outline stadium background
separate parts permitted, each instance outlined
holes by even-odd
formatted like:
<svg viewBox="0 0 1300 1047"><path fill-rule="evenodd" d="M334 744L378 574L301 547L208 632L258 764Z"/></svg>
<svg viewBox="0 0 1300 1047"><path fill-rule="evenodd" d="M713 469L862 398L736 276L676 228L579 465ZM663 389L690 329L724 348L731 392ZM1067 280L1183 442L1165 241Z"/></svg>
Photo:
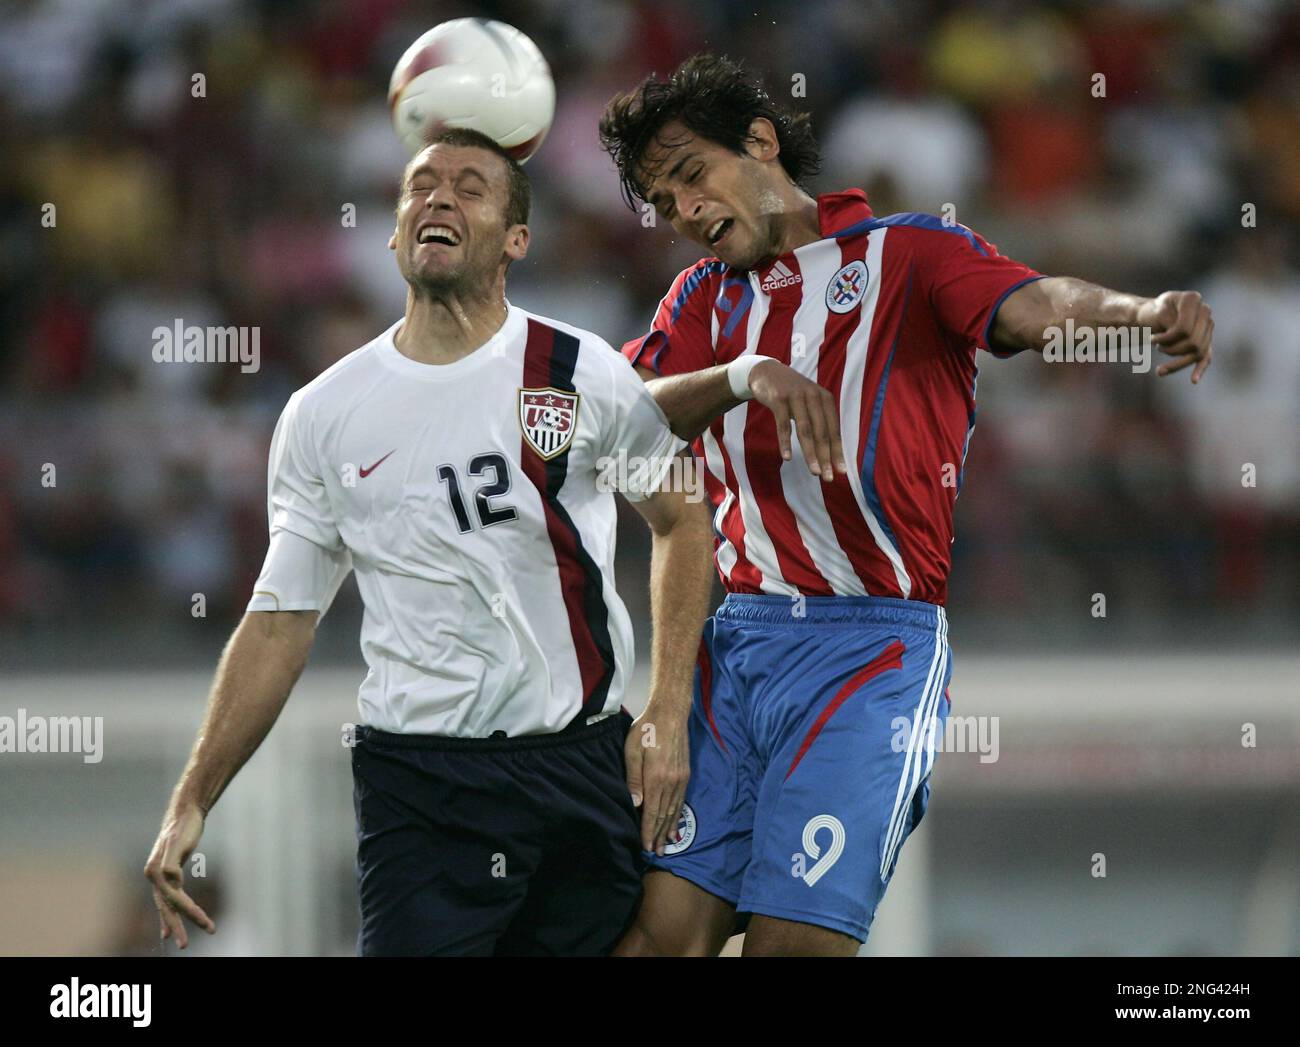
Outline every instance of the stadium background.
<svg viewBox="0 0 1300 1047"><path fill-rule="evenodd" d="M670 279L699 254L625 208L594 128L609 94L702 48L744 57L778 95L813 113L826 158L815 191L863 185L877 214L955 206L957 218L1033 267L1140 292L1195 287L1214 308L1216 362L1201 387L1112 367L981 358L980 413L959 508L951 598L954 714L998 716L1000 758L943 753L928 820L906 848L868 953L1300 953L1300 34L1296 6L1268 0L1193 3L591 2L499 3L18 0L0 8L0 714L103 715L105 758L0 753L0 953L159 953L156 921L140 871L200 715L214 662L246 600L266 547L265 452L275 418L290 392L399 316L405 288L385 247L402 156L383 99L393 61L423 29L452 16L485 15L517 24L543 47L558 81L557 123L528 170L536 188L532 252L510 275L511 300L621 342L641 332ZM359 605L350 581L330 613L285 717L209 818L197 891L222 930L196 953L350 953L356 924L348 769L339 726L355 715ZM175 322L260 327L261 369L153 363L151 330ZM635 516L623 513L618 573L646 655L646 534Z"/></svg>

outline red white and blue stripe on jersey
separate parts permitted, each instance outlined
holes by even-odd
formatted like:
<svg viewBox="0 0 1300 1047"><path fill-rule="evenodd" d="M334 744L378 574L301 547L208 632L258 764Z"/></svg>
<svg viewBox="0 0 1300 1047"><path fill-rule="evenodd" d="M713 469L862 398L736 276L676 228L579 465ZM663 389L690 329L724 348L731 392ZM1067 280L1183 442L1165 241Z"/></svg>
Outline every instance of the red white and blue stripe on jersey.
<svg viewBox="0 0 1300 1047"><path fill-rule="evenodd" d="M562 598L565 606L580 677L582 704L571 723L604 711L616 667L607 606L603 596L603 573L583 544L580 531L558 496L568 477L569 449L546 461L521 437L520 461L522 470L541 496L548 536L554 553ZM529 389L554 389L576 393L574 381L580 344L574 336L530 317L523 364L523 386Z"/></svg>
<svg viewBox="0 0 1300 1047"><path fill-rule="evenodd" d="M773 414L753 401L716 418L694 446L706 466L705 485L715 510L716 563L726 590L743 593L888 596L943 604L946 599L953 517L975 415L976 349L991 351L988 339L997 309L1008 294L1041 274L1008 258L967 227L929 215L905 213L875 219L860 189L818 197L821 239L781 256L761 269L745 272L707 258L681 273L659 305L650 333L622 347L630 361L664 377L699 370L755 353L777 359L824 386L836 399L849 475L826 484L809 472L800 453L781 460Z"/></svg>

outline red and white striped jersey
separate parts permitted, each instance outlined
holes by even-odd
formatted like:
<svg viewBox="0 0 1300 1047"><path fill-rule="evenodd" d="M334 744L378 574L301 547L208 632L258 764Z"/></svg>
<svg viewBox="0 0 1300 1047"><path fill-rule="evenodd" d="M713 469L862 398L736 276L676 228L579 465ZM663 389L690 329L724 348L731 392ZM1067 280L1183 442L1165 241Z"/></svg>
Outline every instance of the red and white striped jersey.
<svg viewBox="0 0 1300 1047"><path fill-rule="evenodd" d="M693 448L706 465L706 486L715 509L716 561L724 586L730 592L833 596L872 595L945 603L955 505L975 416L976 348L986 349L995 311L1008 294L1041 274L1004 256L969 228L929 215L907 213L874 219L861 189L818 197L821 239L779 257L762 270L737 270L716 259L704 259L680 274L659 305L650 334L624 344L623 353L634 363L666 376L704 369L750 353L776 358L825 387L836 399L849 474L827 485L810 473L798 449L788 463L780 457L773 414L757 403L744 403L715 420Z"/></svg>

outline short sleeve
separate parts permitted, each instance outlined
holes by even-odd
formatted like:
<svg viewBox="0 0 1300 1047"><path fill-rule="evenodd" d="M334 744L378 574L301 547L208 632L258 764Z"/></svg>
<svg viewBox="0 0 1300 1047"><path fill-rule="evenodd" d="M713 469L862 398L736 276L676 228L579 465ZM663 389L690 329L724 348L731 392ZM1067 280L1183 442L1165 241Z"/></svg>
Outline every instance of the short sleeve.
<svg viewBox="0 0 1300 1047"><path fill-rule="evenodd" d="M645 367L662 377L696 371L713 366L716 362L712 337L711 313L713 300L717 293L724 264L716 260L703 260L679 274L658 306L650 331L646 335L623 344L622 354L635 366Z"/></svg>
<svg viewBox="0 0 1300 1047"><path fill-rule="evenodd" d="M1025 284L1043 278L1042 274L999 253L996 247L965 226L956 224L935 229L931 228L916 231L918 272L942 327L967 344L1006 358L1015 353L992 350L989 341L997 310L1008 295Z"/></svg>
<svg viewBox="0 0 1300 1047"><path fill-rule="evenodd" d="M272 438L268 464L268 516L270 544L247 611L319 610L323 616L351 567L351 556L339 533L307 427L300 395L295 394L282 412Z"/></svg>
<svg viewBox="0 0 1300 1047"><path fill-rule="evenodd" d="M300 395L295 393L282 413L272 438L268 468L268 521L272 537L277 531L286 530L332 551L342 549L343 545L309 433Z"/></svg>
<svg viewBox="0 0 1300 1047"><path fill-rule="evenodd" d="M657 489L676 455L687 444L672 433L665 415L629 363L611 352L612 388L610 410L602 428L598 467L605 478L617 478L613 487L631 501L642 501Z"/></svg>
<svg viewBox="0 0 1300 1047"><path fill-rule="evenodd" d="M350 552L346 549L328 550L288 530L279 530L272 533L266 557L246 611L285 611L318 610L322 617L331 605L338 590L352 567Z"/></svg>

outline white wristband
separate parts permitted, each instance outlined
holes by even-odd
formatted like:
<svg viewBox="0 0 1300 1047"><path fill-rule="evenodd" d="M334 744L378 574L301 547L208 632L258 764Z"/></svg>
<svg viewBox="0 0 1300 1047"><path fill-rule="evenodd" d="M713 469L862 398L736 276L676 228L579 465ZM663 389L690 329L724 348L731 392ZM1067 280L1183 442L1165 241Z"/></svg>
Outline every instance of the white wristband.
<svg viewBox="0 0 1300 1047"><path fill-rule="evenodd" d="M743 356L733 361L728 365L727 372L731 391L734 396L741 400L750 400L754 395L749 386L749 376L754 367L770 358L754 354Z"/></svg>

